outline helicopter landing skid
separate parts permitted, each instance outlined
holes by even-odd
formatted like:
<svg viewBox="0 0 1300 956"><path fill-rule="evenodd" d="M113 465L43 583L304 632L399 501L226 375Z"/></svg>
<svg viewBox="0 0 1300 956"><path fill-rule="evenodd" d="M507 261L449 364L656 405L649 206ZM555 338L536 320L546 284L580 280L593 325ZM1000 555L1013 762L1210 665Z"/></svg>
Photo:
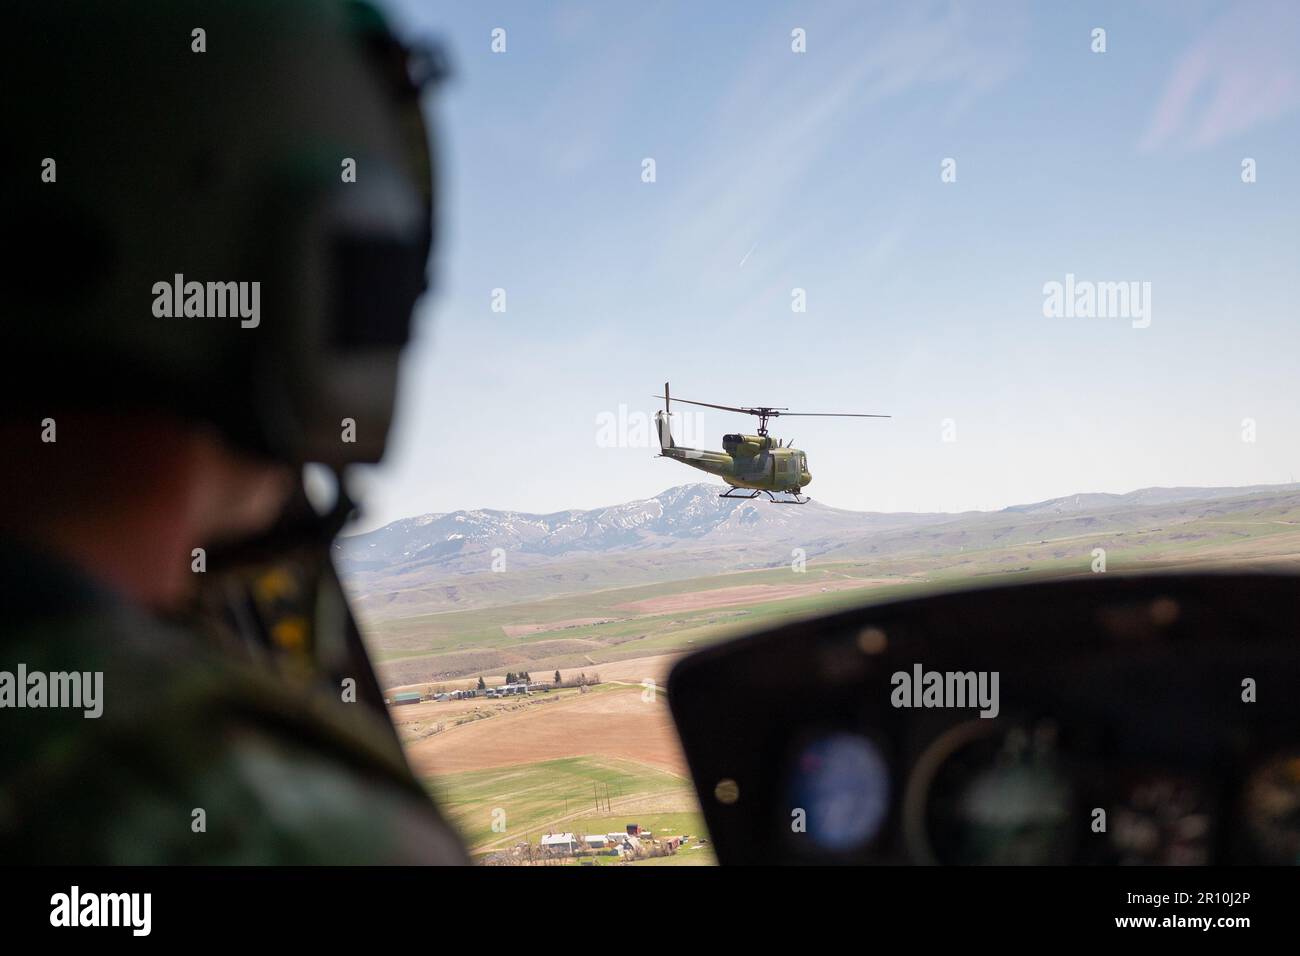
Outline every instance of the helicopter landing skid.
<svg viewBox="0 0 1300 956"><path fill-rule="evenodd" d="M779 494L787 494L791 496L790 498L777 498L773 492L765 492L773 503L779 504L800 505L806 504L811 500L809 496L803 495L797 492L782 492Z"/></svg>
<svg viewBox="0 0 1300 956"><path fill-rule="evenodd" d="M801 505L806 504L811 500L809 496L803 495L797 492L779 492L779 494L789 494L792 498L777 498L775 493L771 491L755 489L741 489L734 486L729 486L727 491L719 495L720 498L728 498L746 500L751 500L762 494L766 494L772 503L783 504ZM736 491L749 492L737 494L731 493Z"/></svg>

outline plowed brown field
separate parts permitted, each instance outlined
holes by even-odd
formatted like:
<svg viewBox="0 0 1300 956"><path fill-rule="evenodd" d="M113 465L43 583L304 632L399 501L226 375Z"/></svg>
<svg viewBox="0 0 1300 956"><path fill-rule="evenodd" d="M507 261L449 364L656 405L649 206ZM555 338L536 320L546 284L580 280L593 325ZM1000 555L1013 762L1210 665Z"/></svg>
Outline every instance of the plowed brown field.
<svg viewBox="0 0 1300 956"><path fill-rule="evenodd" d="M407 752L417 776L508 766L582 755L600 755L636 760L684 777L688 776L664 695L659 694L653 703L643 701L641 686L587 693L540 706L528 707L450 729L446 732L409 743Z"/></svg>

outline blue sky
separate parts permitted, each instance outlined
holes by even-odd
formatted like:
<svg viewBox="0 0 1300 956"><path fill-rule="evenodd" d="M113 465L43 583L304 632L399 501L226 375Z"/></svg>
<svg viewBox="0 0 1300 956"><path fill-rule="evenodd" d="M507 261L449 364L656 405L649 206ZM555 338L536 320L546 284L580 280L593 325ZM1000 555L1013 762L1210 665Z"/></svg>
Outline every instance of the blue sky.
<svg viewBox="0 0 1300 956"><path fill-rule="evenodd" d="M1300 5L1282 2L1058 3L429 3L395 0L384 5L403 32L439 37L450 52L456 77L432 103L443 161L443 230L435 293L422 304L389 458L365 477L369 526L414 514L485 506L542 512L628 501L701 476L639 447L601 447L599 416L650 412L666 378L680 397L808 410L892 413L890 421L788 419L772 430L808 452L817 500L859 510L982 510L1082 491L1126 491L1147 485L1280 483L1300 476L1300 71ZM1045 318L1043 286L1070 273L1082 280L1150 282L1151 326L1135 329L1127 318ZM706 410L689 423L707 448L751 421ZM806 30L807 53L791 52L791 29ZM806 289L807 312L791 312L792 288ZM1091 52L1093 28L1106 29L1106 53ZM1256 160L1257 182L1240 181L1244 157ZM941 182L940 162L956 159L956 182ZM506 289L507 312L490 310L494 288ZM495 27L506 30L506 53L489 49ZM643 158L656 160L656 182L642 183ZM1256 441L1241 441L1244 418L1255 420Z"/></svg>

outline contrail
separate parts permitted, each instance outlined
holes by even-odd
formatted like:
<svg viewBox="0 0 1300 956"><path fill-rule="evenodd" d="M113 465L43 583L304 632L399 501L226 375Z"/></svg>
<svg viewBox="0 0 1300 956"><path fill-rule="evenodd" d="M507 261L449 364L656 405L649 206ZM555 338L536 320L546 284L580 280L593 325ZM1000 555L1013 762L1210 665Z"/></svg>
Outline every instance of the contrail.
<svg viewBox="0 0 1300 956"><path fill-rule="evenodd" d="M748 259L756 247L757 243L755 243L742 259L739 264L739 267L743 267L745 263Z"/></svg>

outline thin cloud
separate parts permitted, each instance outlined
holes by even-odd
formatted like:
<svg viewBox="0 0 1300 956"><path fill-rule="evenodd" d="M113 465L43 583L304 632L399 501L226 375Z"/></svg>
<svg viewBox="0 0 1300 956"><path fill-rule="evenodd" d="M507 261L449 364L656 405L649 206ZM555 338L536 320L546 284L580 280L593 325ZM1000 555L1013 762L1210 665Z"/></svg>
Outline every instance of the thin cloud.
<svg viewBox="0 0 1300 956"><path fill-rule="evenodd" d="M874 110L918 92L940 90L948 94L942 108L953 117L1007 82L1024 62L1022 7L1012 3L995 24L961 5L921 4L899 10L886 6L870 8L873 16L863 16L860 4L820 10L822 16L809 25L808 70L796 69L784 25L772 28L769 41L753 51L717 104L713 142L697 157L692 184L671 212L677 235L664 246L677 252L692 249L686 261L708 261L718 250L735 247L735 237L760 233L781 216L788 195L851 128L861 127ZM789 246L801 241L791 222L782 220L780 230ZM780 242L766 254L767 261L780 261ZM815 224L804 224L808 235L815 234Z"/></svg>
<svg viewBox="0 0 1300 956"><path fill-rule="evenodd" d="M1196 149L1206 148L1279 118L1300 106L1300 71L1297 67L1297 52L1300 48L1300 6L1289 1L1235 7L1209 24L1176 64L1139 146L1145 153L1169 146Z"/></svg>

